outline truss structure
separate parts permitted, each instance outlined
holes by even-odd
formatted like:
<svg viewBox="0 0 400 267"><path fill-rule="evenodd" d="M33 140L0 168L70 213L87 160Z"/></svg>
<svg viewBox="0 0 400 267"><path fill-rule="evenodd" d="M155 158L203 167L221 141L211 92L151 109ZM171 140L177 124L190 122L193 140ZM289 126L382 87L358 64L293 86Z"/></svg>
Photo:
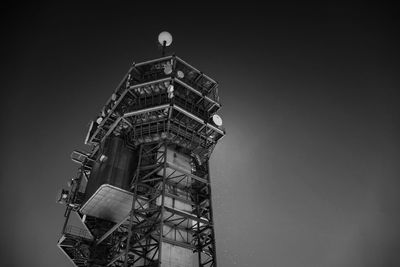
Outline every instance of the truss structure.
<svg viewBox="0 0 400 267"><path fill-rule="evenodd" d="M209 158L216 144L225 134L224 128L213 124L212 117L221 107L218 96L218 83L176 56L169 56L133 65L105 105L99 115L91 124L85 142L92 147L91 152L73 151L71 158L80 165L77 176L71 181L71 189L62 191L59 201L67 206L65 214L66 219L58 245L75 266L196 266L213 267L217 266L209 168ZM107 139L116 137L123 139L125 146L135 152L138 156L136 168L127 188L120 188L111 184L102 184L94 194L88 195L85 189L94 165L104 159L101 149L102 145ZM68 223L70 216L78 216L82 226L73 226Z"/></svg>

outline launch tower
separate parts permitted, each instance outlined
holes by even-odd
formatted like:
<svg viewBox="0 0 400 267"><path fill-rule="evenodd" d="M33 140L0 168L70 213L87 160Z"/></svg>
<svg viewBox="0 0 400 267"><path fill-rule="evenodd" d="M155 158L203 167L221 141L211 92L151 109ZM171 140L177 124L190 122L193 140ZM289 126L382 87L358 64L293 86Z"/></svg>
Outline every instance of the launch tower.
<svg viewBox="0 0 400 267"><path fill-rule="evenodd" d="M69 188L61 190L58 202L66 205L65 220L58 246L75 266L123 266L202 267L217 266L209 168L209 158L216 144L225 134L220 117L215 114L220 108L217 82L178 57L173 55L139 63L133 64L96 118L91 122L85 141L90 147L90 152L73 151L71 159L79 164L78 174L69 182ZM164 31L158 38L164 49L172 43L172 37ZM80 223L71 224L71 215Z"/></svg>

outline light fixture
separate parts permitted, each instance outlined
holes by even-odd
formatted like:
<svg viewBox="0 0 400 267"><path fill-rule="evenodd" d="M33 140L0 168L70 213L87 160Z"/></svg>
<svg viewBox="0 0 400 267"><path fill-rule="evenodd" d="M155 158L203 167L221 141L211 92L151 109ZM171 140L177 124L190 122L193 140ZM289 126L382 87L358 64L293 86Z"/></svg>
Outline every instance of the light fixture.
<svg viewBox="0 0 400 267"><path fill-rule="evenodd" d="M162 56L165 56L165 53L166 47L171 45L173 40L172 36L169 32L165 31L164 31L160 33L158 37L158 40L162 47Z"/></svg>
<svg viewBox="0 0 400 267"><path fill-rule="evenodd" d="M169 46L171 45L173 40L172 36L169 32L165 31L164 31L159 34L158 39L159 43L163 46Z"/></svg>

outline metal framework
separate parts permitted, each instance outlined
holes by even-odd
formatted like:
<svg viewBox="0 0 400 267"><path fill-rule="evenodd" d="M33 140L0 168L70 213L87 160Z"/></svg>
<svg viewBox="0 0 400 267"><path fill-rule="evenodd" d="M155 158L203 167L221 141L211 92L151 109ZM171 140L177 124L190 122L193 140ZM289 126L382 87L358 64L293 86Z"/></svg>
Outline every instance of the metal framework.
<svg viewBox="0 0 400 267"><path fill-rule="evenodd" d="M213 124L212 117L221 107L218 96L218 83L176 56L169 56L133 65L107 102L96 120L92 122L85 142L92 147L91 152L73 151L71 158L80 165L77 176L71 180L70 189L62 191L59 201L66 205L65 222L58 245L75 266L175 266L171 255L182 255L191 266L217 267L209 168L209 158L216 144L225 134L224 128ZM89 196L84 192L94 164L104 159L100 145L113 136L118 136L124 140L125 146L138 154L137 167L129 182L129 188L122 189L109 184L102 184L93 195ZM177 153L190 160L190 165L181 166L172 160ZM82 223L81 227L68 224L70 217L76 215Z"/></svg>

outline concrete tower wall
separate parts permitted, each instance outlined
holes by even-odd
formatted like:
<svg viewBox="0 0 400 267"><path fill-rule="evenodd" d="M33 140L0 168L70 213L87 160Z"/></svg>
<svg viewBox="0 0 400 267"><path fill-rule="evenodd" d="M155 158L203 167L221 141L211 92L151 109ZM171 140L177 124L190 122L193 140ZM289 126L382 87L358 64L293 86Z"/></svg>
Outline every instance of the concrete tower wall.
<svg viewBox="0 0 400 267"><path fill-rule="evenodd" d="M197 254L192 252L192 250L185 248L177 246L164 242L162 244L162 249L161 266L164 267L198 267L197 259L198 255Z"/></svg>

